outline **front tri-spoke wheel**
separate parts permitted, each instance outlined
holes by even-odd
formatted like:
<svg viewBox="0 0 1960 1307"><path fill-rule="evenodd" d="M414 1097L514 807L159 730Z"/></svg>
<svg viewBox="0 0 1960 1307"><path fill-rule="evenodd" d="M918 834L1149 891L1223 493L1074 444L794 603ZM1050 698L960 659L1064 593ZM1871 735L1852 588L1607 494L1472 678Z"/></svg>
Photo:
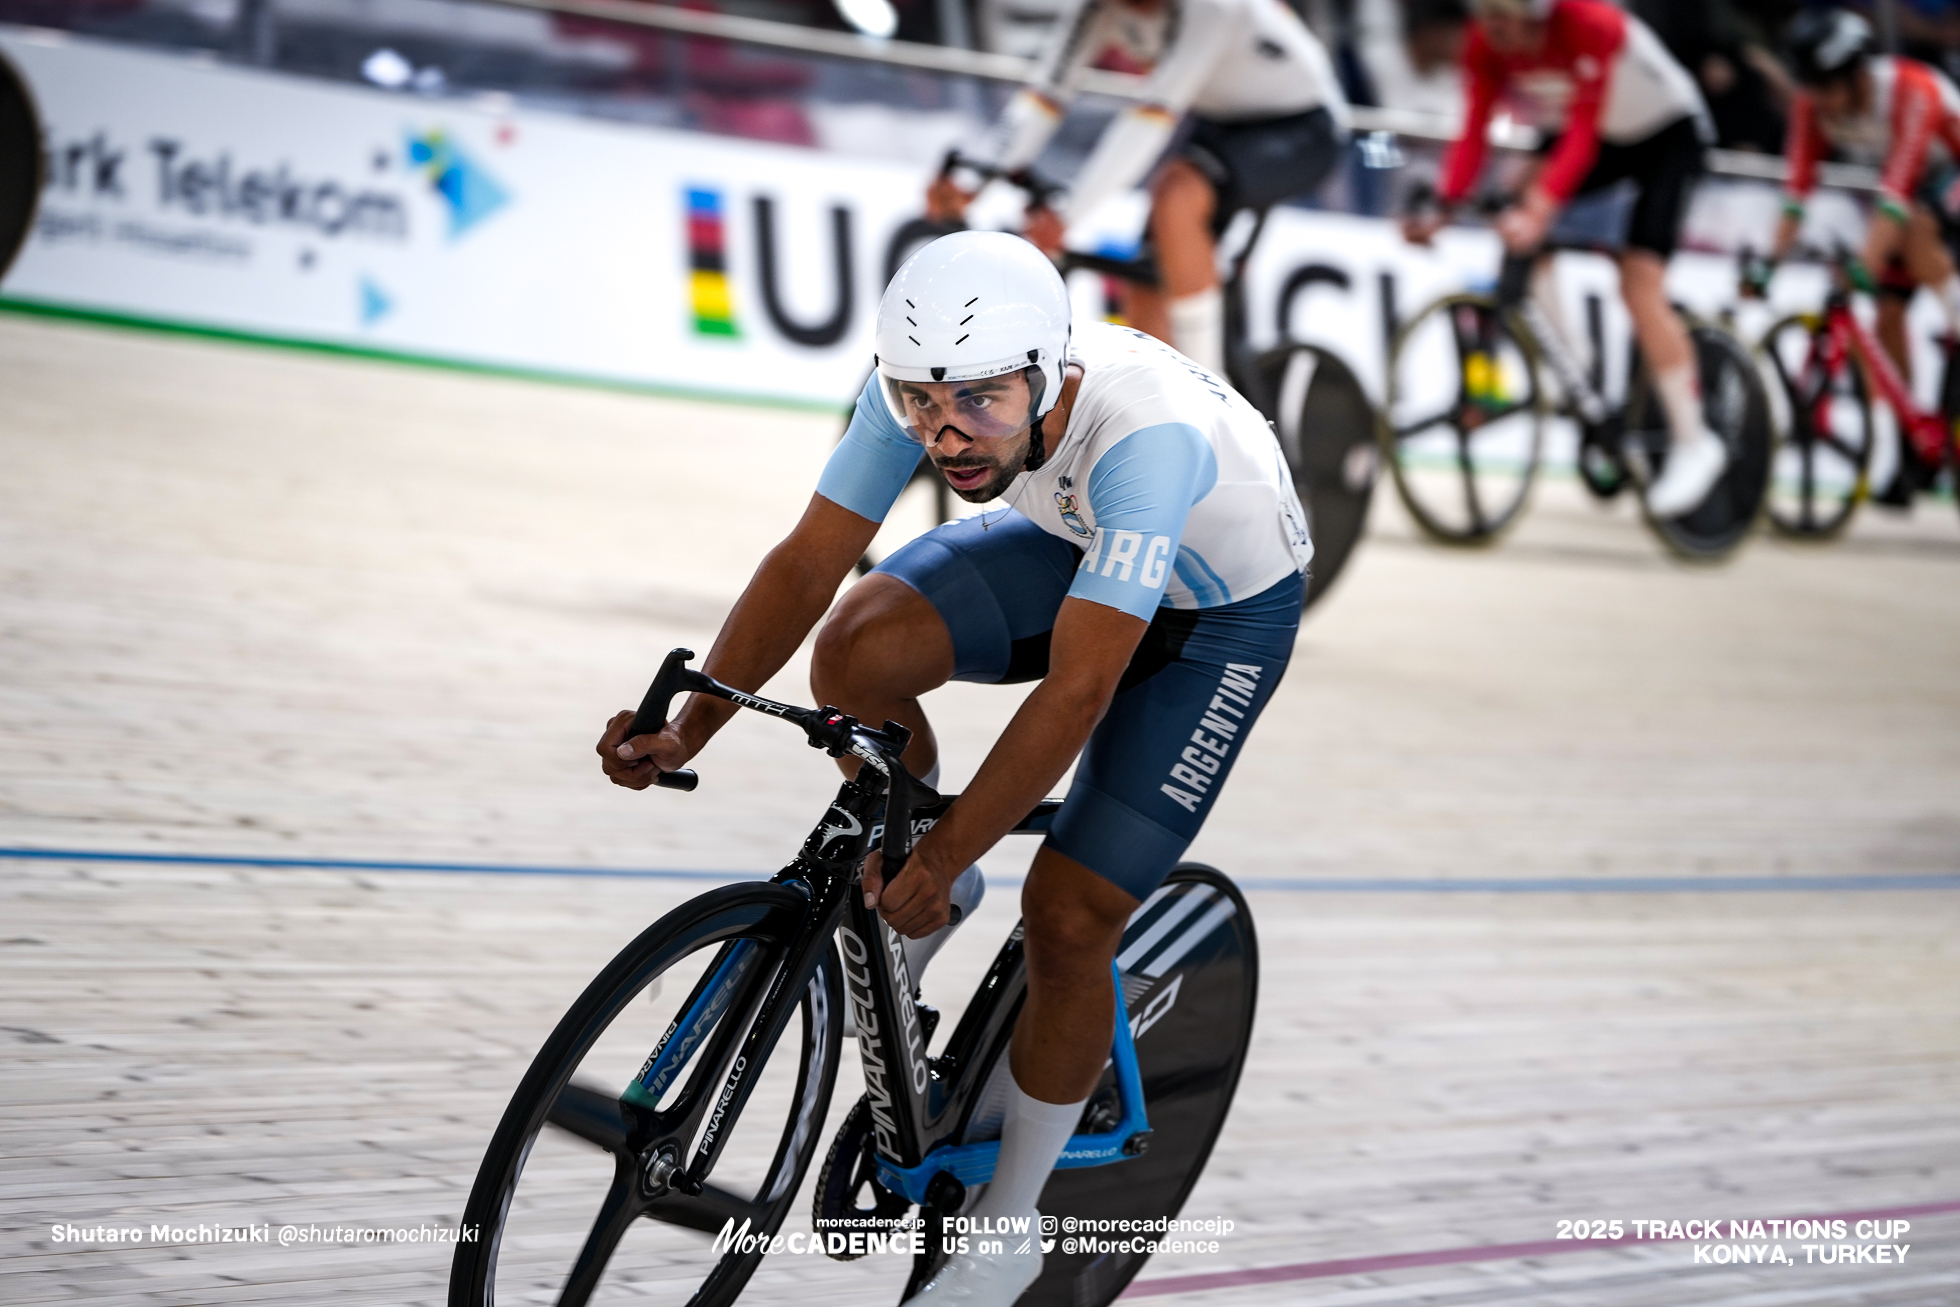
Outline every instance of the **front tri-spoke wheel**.
<svg viewBox="0 0 1960 1307"><path fill-rule="evenodd" d="M1276 411L1274 426L1304 512L1313 549L1305 601L1310 607L1337 579L1363 532L1376 476L1378 457L1373 407L1355 374L1337 355L1313 345L1286 343L1258 357L1265 393L1272 396Z"/></svg>
<svg viewBox="0 0 1960 1307"><path fill-rule="evenodd" d="M627 947L573 1005L526 1073L492 1141L462 1223L476 1238L459 1246L451 1277L450 1307L488 1307L493 1303L582 1304L620 1301L703 1306L733 1302L762 1260L752 1242L733 1246L715 1237L728 1228L766 1236L782 1224L817 1144L833 1085L842 1031L841 973L828 945L814 971L800 980L786 973L792 936L809 903L800 895L775 885L741 885L711 892L673 911ZM751 1043L770 1011L788 1010L775 1042ZM705 1147L719 1148L711 1168L697 1179L689 1170ZM779 1007L768 1007L765 997L780 986Z"/></svg>
<svg viewBox="0 0 1960 1307"><path fill-rule="evenodd" d="M1391 348L1380 439L1401 499L1422 531L1447 544L1487 543L1513 523L1525 505L1539 461L1545 414L1534 348L1527 344L1514 318L1485 296L1451 295L1433 302L1399 331Z"/></svg>
<svg viewBox="0 0 1960 1307"><path fill-rule="evenodd" d="M1783 536L1822 541L1836 536L1848 525L1865 493L1873 443L1873 418L1863 369L1849 353L1830 358L1829 339L1812 316L1796 315L1780 320L1767 331L1756 350L1765 387L1775 442L1766 508L1770 524Z"/></svg>

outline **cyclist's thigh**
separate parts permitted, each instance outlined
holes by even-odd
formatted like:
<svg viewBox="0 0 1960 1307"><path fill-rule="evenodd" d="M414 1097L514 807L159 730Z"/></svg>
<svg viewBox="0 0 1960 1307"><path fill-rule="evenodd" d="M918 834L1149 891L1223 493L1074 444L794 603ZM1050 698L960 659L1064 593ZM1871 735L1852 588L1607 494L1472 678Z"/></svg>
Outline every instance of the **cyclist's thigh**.
<svg viewBox="0 0 1960 1307"><path fill-rule="evenodd" d="M1256 721L1288 665L1298 625L1304 582L1297 574L1245 601L1208 610L1161 610L1109 709L1084 750L1071 789L1045 843L1141 900L1155 890L1196 836Z"/></svg>
<svg viewBox="0 0 1960 1307"><path fill-rule="evenodd" d="M898 578L929 601L945 623L953 643L953 680L1011 684L1040 678L1047 670L1049 644L1055 617L1072 581L1082 552L1011 509L995 510L941 526L912 540L880 564L873 572Z"/></svg>
<svg viewBox="0 0 1960 1307"><path fill-rule="evenodd" d="M1913 221L1908 224L1907 237L1909 242L1921 220L1931 221L1934 236L1950 257L1960 258L1960 165L1948 162L1930 170L1915 192L1912 213Z"/></svg>
<svg viewBox="0 0 1960 1307"><path fill-rule="evenodd" d="M1326 107L1317 108L1277 118L1243 122L1199 119L1181 155L1212 182L1219 195L1216 223L1226 222L1241 209L1267 207L1286 199L1315 192L1339 160L1347 138Z"/></svg>
<svg viewBox="0 0 1960 1307"><path fill-rule="evenodd" d="M1628 174L1638 182L1639 192L1630 217L1626 238L1627 248L1648 250L1666 260L1674 253L1689 200L1703 171L1704 150L1692 119L1683 118L1629 149L1631 166Z"/></svg>

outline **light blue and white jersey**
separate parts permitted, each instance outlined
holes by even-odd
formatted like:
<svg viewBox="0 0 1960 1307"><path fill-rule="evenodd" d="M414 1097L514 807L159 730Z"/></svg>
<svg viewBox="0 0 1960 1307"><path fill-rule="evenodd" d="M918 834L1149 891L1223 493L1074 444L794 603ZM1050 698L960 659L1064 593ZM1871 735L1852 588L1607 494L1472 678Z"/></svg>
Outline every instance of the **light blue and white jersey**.
<svg viewBox="0 0 1960 1307"><path fill-rule="evenodd" d="M1313 552L1303 513L1277 440L1263 417L1228 385L1163 343L1134 330L1097 322L1077 326L1069 358L1085 370L1065 434L1047 433L1050 455L1040 470L1015 477L1002 498L1044 530L1085 550L1069 593L1149 619L1158 607L1213 608L1252 597L1306 568ZM818 493L868 520L883 521L924 451L889 414L874 377L860 397L852 423L820 479Z"/></svg>

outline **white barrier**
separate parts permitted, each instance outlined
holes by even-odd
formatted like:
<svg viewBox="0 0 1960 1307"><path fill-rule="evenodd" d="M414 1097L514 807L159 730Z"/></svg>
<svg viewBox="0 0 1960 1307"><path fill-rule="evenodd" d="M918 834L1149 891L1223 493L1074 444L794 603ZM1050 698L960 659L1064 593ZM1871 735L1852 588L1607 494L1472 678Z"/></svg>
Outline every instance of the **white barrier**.
<svg viewBox="0 0 1960 1307"><path fill-rule="evenodd" d="M372 352L613 383L829 406L847 404L869 363L871 320L896 232L918 211L925 179L917 168L732 139L515 109L497 97L434 99L294 78L56 34L0 27L0 45L28 78L48 130L49 178L36 228L0 293L19 303ZM1280 330L1339 350L1378 397L1387 327L1437 293L1492 276L1497 254L1489 232L1450 231L1432 253L1409 249L1385 221L1286 208L1275 212L1250 274L1253 339L1271 341ZM1723 258L1682 255L1670 276L1675 295L1707 312L1728 300L1733 267ZM1568 295L1603 294L1614 351L1625 331L1604 261L1573 258ZM1813 304L1817 288L1800 275L1784 281ZM1717 217L1754 218L1708 195Z"/></svg>

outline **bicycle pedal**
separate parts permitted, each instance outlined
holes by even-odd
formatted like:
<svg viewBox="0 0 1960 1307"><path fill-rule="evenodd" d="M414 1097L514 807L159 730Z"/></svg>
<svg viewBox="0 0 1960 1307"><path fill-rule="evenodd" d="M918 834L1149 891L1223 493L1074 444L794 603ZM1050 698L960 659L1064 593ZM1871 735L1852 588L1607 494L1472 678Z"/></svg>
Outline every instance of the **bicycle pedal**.
<svg viewBox="0 0 1960 1307"><path fill-rule="evenodd" d="M1120 1097L1114 1086L1109 1086L1093 1095L1086 1105L1077 1128L1078 1134L1102 1134L1113 1130L1121 1120L1121 1108Z"/></svg>

